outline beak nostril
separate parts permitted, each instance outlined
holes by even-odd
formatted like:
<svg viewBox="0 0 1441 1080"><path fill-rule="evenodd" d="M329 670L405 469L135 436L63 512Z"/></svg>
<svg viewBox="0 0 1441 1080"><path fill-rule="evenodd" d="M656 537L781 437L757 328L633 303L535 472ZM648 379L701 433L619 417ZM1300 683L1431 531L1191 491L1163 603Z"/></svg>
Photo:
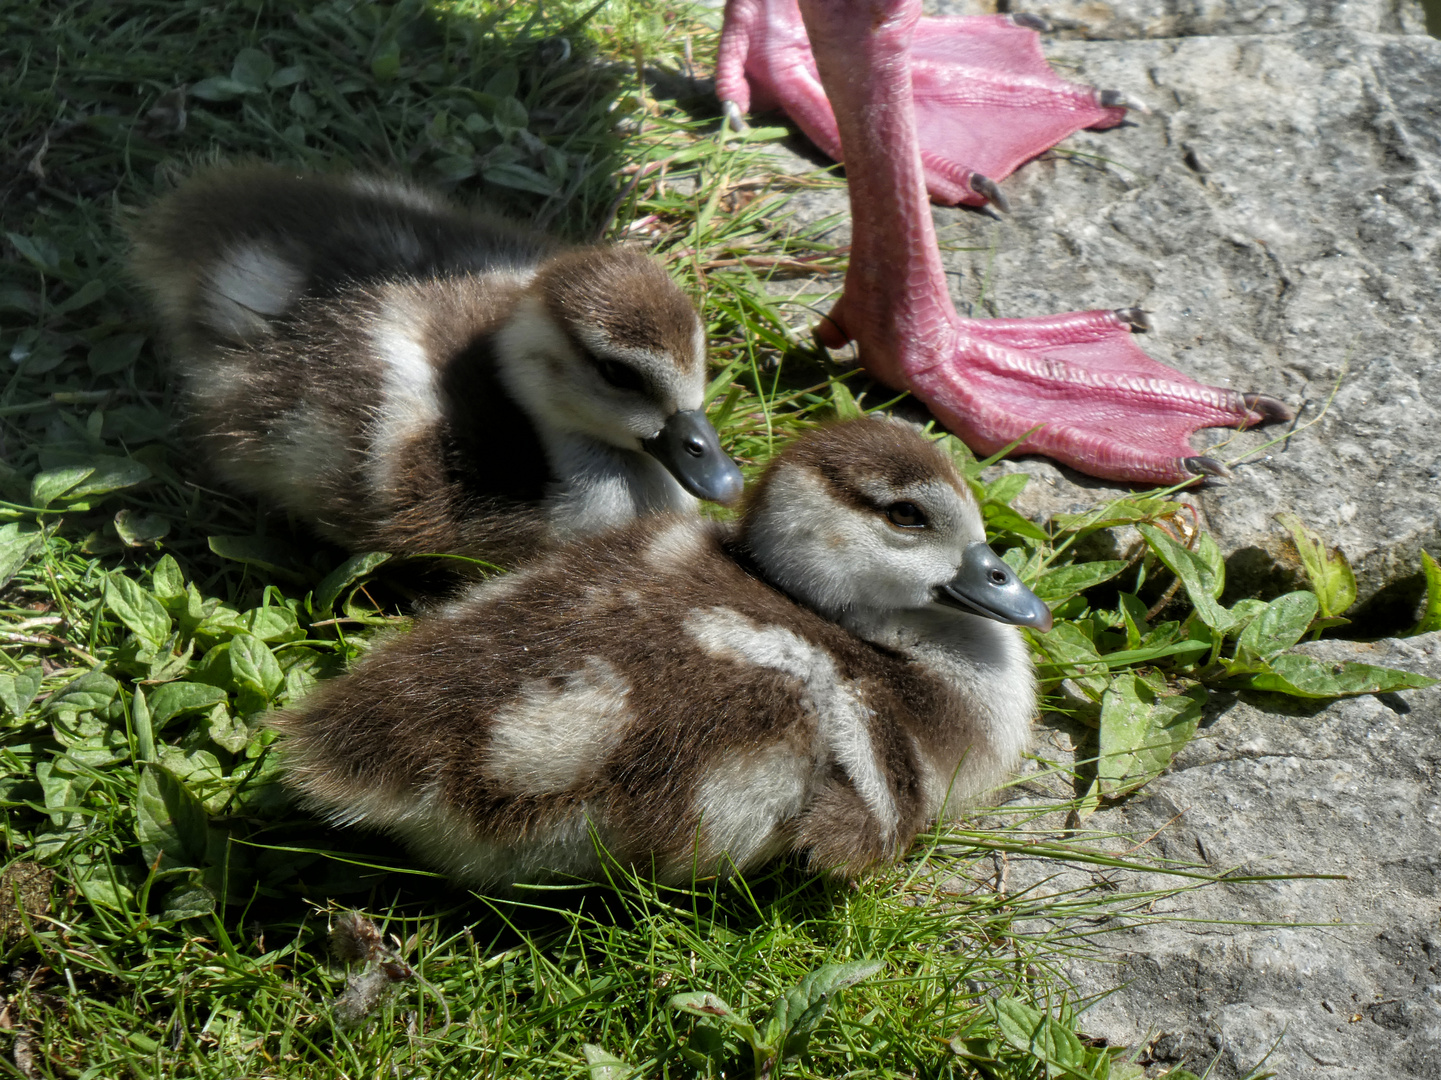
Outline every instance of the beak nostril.
<svg viewBox="0 0 1441 1080"><path fill-rule="evenodd" d="M687 453L694 457L698 458L704 456L706 452L706 446L703 440L696 436L692 436L684 441L684 447Z"/></svg>
<svg viewBox="0 0 1441 1080"><path fill-rule="evenodd" d="M1006 584L1008 580L1008 576L1005 571L998 569L991 569L989 576L993 584L1000 585Z"/></svg>

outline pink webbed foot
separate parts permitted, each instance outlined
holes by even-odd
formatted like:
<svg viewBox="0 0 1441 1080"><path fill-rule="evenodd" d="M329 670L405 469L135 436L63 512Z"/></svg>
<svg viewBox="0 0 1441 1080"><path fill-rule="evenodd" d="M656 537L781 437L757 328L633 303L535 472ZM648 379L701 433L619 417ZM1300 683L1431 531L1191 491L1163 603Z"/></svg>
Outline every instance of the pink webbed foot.
<svg viewBox="0 0 1441 1080"><path fill-rule="evenodd" d="M909 56L916 119L928 193L938 203L1007 206L996 182L1079 129L1112 127L1124 121L1127 105L1115 91L1100 91L1060 79L1042 56L1035 21L1023 15L921 18L916 26ZM835 117L820 80L796 0L727 0L715 85L729 121L736 122L750 109L782 108L822 151L839 161L845 160Z"/></svg>
<svg viewBox="0 0 1441 1080"><path fill-rule="evenodd" d="M940 422L979 453L989 454L1025 436L1015 453L1040 453L1099 478L1150 484L1170 484L1207 475L1229 475L1223 463L1195 453L1188 437L1203 427L1246 427L1269 420L1291 420L1293 410L1274 398L1201 384L1148 357L1132 340L1131 332L1149 328L1145 313L1136 309L1100 310L1029 319L970 320L942 313L923 344L914 338L896 355L868 359L862 343L862 359L871 370L889 372L888 382L905 387L928 406ZM836 348L848 337L835 313L818 333L824 343Z"/></svg>

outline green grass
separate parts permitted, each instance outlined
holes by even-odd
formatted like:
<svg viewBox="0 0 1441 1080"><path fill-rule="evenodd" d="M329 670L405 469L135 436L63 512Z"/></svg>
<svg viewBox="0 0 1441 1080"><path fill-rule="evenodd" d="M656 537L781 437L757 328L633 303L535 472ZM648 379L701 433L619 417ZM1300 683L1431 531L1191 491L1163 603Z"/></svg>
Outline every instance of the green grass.
<svg viewBox="0 0 1441 1080"><path fill-rule="evenodd" d="M711 105L683 76L709 67L716 19L667 2L517 4L132 2L50 3L4 7L0 273L0 750L6 867L0 886L0 1073L30 1077L365 1077L797 1075L1138 1077L1141 1067L1075 1036L1085 1025L1061 972L1067 956L1104 951L1104 929L1143 920L1153 896L1042 887L1016 894L995 887L992 862L1015 850L1116 869L1130 841L1080 831L1089 812L1149 781L1192 734L1210 686L1323 696L1420 684L1380 669L1314 669L1287 651L1297 639L1338 624L1355 593L1343 560L1294 524L1314 591L1221 607L1221 556L1162 492L1136 497L1038 527L1010 508L1026 479L995 475L957 444L951 446L980 494L994 543L1057 609L1058 629L1035 643L1052 706L1075 720L1088 765L1032 780L1028 801L979 827L936 834L902 866L850 889L780 866L754 880L664 890L617 869L609 885L489 898L453 890L380 838L320 828L288 806L261 718L349 664L404 608L414 569L321 546L236 495L206 486L172 432L175 409L143 307L123 274L125 217L198 163L255 158L323 169L349 164L394 171L491 203L577 239L603 235L644 239L702 304L714 348L710 411L728 448L753 472L783 440L825 418L884 406L893 396L814 351L806 331L838 288L846 257L789 214L787 195L834 178L779 175L765 157L765 130L738 144L719 141ZM1078 558L1091 532L1140 524L1148 546L1127 561ZM379 928L346 969L330 946L332 926L366 927ZM1145 861L1187 887L1209 880L1203 869ZM1441 574L1433 574L1428 621L1441 620ZM859 982L818 1004L828 979ZM783 1058L813 1024L803 1059Z"/></svg>

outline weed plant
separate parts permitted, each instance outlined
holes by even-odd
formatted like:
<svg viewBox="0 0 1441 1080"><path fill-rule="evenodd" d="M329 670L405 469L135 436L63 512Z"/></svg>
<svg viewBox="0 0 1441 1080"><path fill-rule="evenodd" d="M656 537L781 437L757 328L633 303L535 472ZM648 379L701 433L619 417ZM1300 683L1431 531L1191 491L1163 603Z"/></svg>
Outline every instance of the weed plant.
<svg viewBox="0 0 1441 1080"><path fill-rule="evenodd" d="M787 132L763 128L726 143L694 75L710 68L717 16L662 0L525 4L493 0L213 4L199 0L48 1L0 7L3 249L0 253L0 750L6 867L0 880L0 1071L26 1077L133 1077L832 1076L1139 1077L1142 1065L1086 1038L1063 973L1068 956L1096 949L1096 927L1143 920L1154 897L1046 887L1011 895L989 884L990 859L1018 849L1101 868L1129 867L1104 841L1018 812L998 829L937 832L909 862L852 888L827 884L782 864L761 876L666 890L619 866L601 886L522 890L502 899L455 891L379 838L327 830L297 814L280 787L263 716L348 665L407 608L415 571L378 555L347 558L232 493L208 487L173 434L175 408L143 307L123 270L127 216L201 163L260 159L313 169L359 166L411 176L581 240L601 235L646 242L702 305L714 350L708 407L725 444L750 472L788 438L825 419L891 405L890 395L816 353L804 332L839 285L847 254L791 214L787 197L837 180L778 173L764 145ZM1313 588L1223 608L1221 553L1165 492L1140 495L1039 526L1011 509L1026 477L999 475L951 442L982 503L994 543L1057 612L1057 629L1034 641L1052 703L1089 725L1071 822L1153 778L1194 731L1209 686L1323 697L1404 688L1426 680L1361 665L1320 666L1290 647L1340 620L1356 593L1343 559L1293 521ZM1084 561L1075 554L1093 531L1136 527L1146 545L1127 560ZM1441 625L1441 576L1430 561L1429 630ZM1146 863L1189 885L1208 877L1200 868Z"/></svg>

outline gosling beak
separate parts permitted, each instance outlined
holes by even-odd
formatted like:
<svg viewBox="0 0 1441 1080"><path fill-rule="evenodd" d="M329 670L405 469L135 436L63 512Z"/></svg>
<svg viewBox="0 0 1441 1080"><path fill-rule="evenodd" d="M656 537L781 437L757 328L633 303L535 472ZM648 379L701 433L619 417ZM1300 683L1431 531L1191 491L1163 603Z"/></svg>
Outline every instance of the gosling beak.
<svg viewBox="0 0 1441 1080"><path fill-rule="evenodd" d="M742 494L743 481L739 468L721 449L717 433L701 410L686 410L675 412L655 435L642 440L642 447L660 462L689 493L701 499L728 505L737 501Z"/></svg>
<svg viewBox="0 0 1441 1080"><path fill-rule="evenodd" d="M1050 610L984 542L976 542L966 547L958 573L947 583L936 589L935 598L937 602L1006 623L1031 627L1043 632L1050 631L1053 621Z"/></svg>

